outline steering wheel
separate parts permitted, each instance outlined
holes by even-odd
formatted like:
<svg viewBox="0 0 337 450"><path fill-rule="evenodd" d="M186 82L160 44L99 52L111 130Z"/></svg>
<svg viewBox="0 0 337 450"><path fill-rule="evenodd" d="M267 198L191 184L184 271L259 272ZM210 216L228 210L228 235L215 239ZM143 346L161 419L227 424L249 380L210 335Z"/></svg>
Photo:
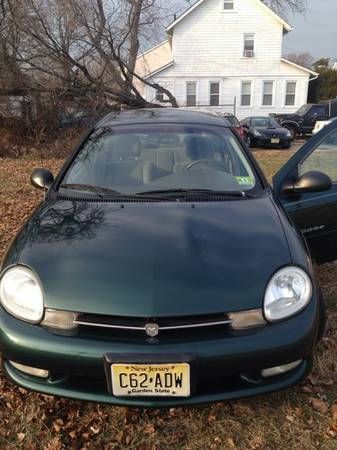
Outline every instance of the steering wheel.
<svg viewBox="0 0 337 450"><path fill-rule="evenodd" d="M214 169L217 170L221 169L222 172L225 168L225 172L226 170L226 166L224 162L213 160L205 159L201 159L199 160L193 161L189 163L184 167L184 171L187 171L199 165L204 165L209 166Z"/></svg>

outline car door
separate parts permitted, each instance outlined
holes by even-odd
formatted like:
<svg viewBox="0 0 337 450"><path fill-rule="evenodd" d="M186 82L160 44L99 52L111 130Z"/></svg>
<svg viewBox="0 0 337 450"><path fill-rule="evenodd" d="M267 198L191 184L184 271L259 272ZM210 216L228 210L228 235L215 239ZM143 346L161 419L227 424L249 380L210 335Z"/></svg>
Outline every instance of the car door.
<svg viewBox="0 0 337 450"><path fill-rule="evenodd" d="M334 121L309 140L281 169L275 176L273 180L274 189L277 197L296 226L302 233L307 241L313 257L319 263L329 262L337 259L337 121ZM306 191L300 193L293 189L300 181L303 175L314 172L323 173L331 179L332 184L320 191L318 187L310 187Z"/></svg>

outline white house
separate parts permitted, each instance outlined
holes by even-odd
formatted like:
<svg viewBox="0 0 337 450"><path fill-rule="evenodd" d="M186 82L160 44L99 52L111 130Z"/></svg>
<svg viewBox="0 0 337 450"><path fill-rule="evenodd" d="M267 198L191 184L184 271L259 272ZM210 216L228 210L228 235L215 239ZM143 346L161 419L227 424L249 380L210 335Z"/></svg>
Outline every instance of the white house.
<svg viewBox="0 0 337 450"><path fill-rule="evenodd" d="M167 40L139 56L137 61L136 70L139 74L170 89L180 106L205 108L228 112L235 112L240 119L250 115L264 115L274 112L294 112L307 101L309 79L318 75L314 72L282 58L282 46L284 34L292 31L292 27L260 0L199 0L166 28ZM164 98L150 86L140 86L147 100L161 102Z"/></svg>

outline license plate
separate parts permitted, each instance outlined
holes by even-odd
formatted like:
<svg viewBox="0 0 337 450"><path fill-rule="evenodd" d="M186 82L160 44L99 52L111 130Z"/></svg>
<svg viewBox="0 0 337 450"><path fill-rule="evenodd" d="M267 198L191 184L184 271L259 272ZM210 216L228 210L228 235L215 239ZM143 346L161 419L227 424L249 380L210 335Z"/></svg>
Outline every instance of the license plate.
<svg viewBox="0 0 337 450"><path fill-rule="evenodd" d="M276 144L280 143L280 139L278 138L271 138L271 142L272 144Z"/></svg>
<svg viewBox="0 0 337 450"><path fill-rule="evenodd" d="M190 365L187 363L172 363L168 364L111 364L112 391L114 396L148 396L155 397L159 396L176 397L186 397L190 396Z"/></svg>

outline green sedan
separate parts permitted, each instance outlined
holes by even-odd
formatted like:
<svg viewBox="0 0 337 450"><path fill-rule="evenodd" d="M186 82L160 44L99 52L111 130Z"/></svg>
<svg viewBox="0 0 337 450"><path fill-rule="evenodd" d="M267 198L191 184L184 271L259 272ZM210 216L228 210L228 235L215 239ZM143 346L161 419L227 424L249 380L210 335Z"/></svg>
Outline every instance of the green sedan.
<svg viewBox="0 0 337 450"><path fill-rule="evenodd" d="M45 192L43 200L12 242L2 262L0 277L0 347L5 375L19 386L51 395L129 406L166 407L195 404L256 395L290 387L306 377L311 368L315 344L324 331L325 311L313 264L334 260L337 255L337 168L333 163L337 150L337 121L326 127L299 150L274 178L273 189L268 183L250 151L225 118L209 114L172 109L152 109L110 114L94 126L69 158L56 178L47 169L34 169L31 183Z"/></svg>

